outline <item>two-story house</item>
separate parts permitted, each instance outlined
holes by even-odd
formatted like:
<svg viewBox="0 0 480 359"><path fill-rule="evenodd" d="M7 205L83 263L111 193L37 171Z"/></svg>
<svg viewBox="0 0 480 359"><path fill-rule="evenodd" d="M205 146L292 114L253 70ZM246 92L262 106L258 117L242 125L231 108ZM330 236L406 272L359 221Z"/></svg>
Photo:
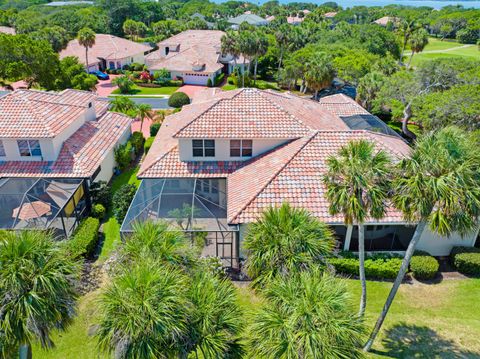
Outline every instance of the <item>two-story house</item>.
<svg viewBox="0 0 480 359"><path fill-rule="evenodd" d="M158 49L145 57L145 62L149 70L153 72L163 69L169 70L171 79L182 79L185 84L200 85L207 85L209 78L214 83L215 77L223 73L229 74L233 71L236 61L238 66L242 68L244 59L240 57L235 60L231 54L222 54L221 49L221 39L225 32L217 30L188 30L157 43Z"/></svg>
<svg viewBox="0 0 480 359"><path fill-rule="evenodd" d="M114 149L118 144L128 141L131 131L131 119L125 115L108 112L109 102L89 92L68 90L59 93L25 90L18 90L0 98L0 228L9 229L36 228L48 228L58 230L61 235L69 235L89 206L89 187L95 181L110 181L115 166Z"/></svg>
<svg viewBox="0 0 480 359"><path fill-rule="evenodd" d="M357 250L358 236L356 228L344 226L342 215L333 216L329 214L329 207L322 178L327 168L326 159L352 140L364 139L375 143L376 148L386 150L395 160L409 155L410 147L381 121L366 111L353 100L343 95L328 96L317 102L288 93L281 93L247 88L225 92L219 91L208 99L185 106L182 111L166 118L138 174L142 182L122 226L122 233L126 235L133 230L135 222L149 219L170 221L193 235L197 232L208 232L204 254L211 254L222 257L230 266L238 264L242 239L248 224L255 221L267 207L280 205L285 201L295 206L305 208L320 220L331 225L341 246L346 250ZM369 220L366 229L366 248L370 251L403 251L413 236L415 225L404 221L400 212L390 207L384 218L378 221ZM418 246L434 255L447 255L454 244L473 245L476 233L462 240L459 236L437 240L433 233L425 233Z"/></svg>

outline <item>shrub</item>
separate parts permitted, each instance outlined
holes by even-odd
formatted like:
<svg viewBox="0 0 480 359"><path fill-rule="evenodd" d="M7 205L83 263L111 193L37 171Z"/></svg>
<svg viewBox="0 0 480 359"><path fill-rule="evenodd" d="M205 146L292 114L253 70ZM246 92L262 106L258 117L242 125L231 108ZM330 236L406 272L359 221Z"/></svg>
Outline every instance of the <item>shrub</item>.
<svg viewBox="0 0 480 359"><path fill-rule="evenodd" d="M93 203L100 204L107 208L110 206L111 199L111 195L110 188L107 183L108 182L103 181L100 181L92 183L89 189L91 197Z"/></svg>
<svg viewBox="0 0 480 359"><path fill-rule="evenodd" d="M127 94L132 92L134 86L134 82L127 76L121 76L112 80L113 84L118 86L119 89L122 94Z"/></svg>
<svg viewBox="0 0 480 359"><path fill-rule="evenodd" d="M365 260L365 274L367 278L384 279L395 279L400 269L402 260L400 258L387 255L373 255ZM347 275L358 275L359 271L359 261L357 257L351 258L330 258L329 260L330 264L334 266L337 272Z"/></svg>
<svg viewBox="0 0 480 359"><path fill-rule="evenodd" d="M236 83L235 78L235 77L236 76L232 75L230 76L229 76L227 80L228 84L234 85Z"/></svg>
<svg viewBox="0 0 480 359"><path fill-rule="evenodd" d="M136 63L131 63L130 66L130 70L133 71L143 71L145 69L145 65L144 64Z"/></svg>
<svg viewBox="0 0 480 359"><path fill-rule="evenodd" d="M150 127L150 136L155 137L157 134L161 126L161 124L159 123L152 123Z"/></svg>
<svg viewBox="0 0 480 359"><path fill-rule="evenodd" d="M220 74L215 77L214 84L214 86L218 86L223 82L225 74L223 73Z"/></svg>
<svg viewBox="0 0 480 359"><path fill-rule="evenodd" d="M147 154L151 147L153 143L154 139L154 137L150 137L145 141L144 148L144 153Z"/></svg>
<svg viewBox="0 0 480 359"><path fill-rule="evenodd" d="M168 103L169 107L180 108L190 103L190 99L185 93L181 92L174 92L169 98Z"/></svg>
<svg viewBox="0 0 480 359"><path fill-rule="evenodd" d="M412 273L413 277L419 280L425 280L434 278L437 273L439 268L439 264L437 260L426 252L417 251L413 256L410 263L410 269Z"/></svg>
<svg viewBox="0 0 480 359"><path fill-rule="evenodd" d="M66 251L72 258L76 259L82 257L90 258L94 254L98 240L98 232L100 224L99 219L95 218L89 217L82 222L79 226L70 240L66 242Z"/></svg>
<svg viewBox="0 0 480 359"><path fill-rule="evenodd" d="M121 223L123 220L128 210L130 204L135 194L136 190L135 185L129 184L125 184L118 189L114 194L112 200L113 213L118 222Z"/></svg>
<svg viewBox="0 0 480 359"><path fill-rule="evenodd" d="M104 206L102 204L98 203L94 205L92 209L92 215L94 218L103 219L105 216L106 210Z"/></svg>
<svg viewBox="0 0 480 359"><path fill-rule="evenodd" d="M209 78L208 77L207 83L207 87L212 87L212 80Z"/></svg>
<svg viewBox="0 0 480 359"><path fill-rule="evenodd" d="M141 79L144 82L148 82L152 80L153 80L153 78L148 71L144 71L139 74L140 81Z"/></svg>
<svg viewBox="0 0 480 359"><path fill-rule="evenodd" d="M471 275L480 276L480 249L473 247L454 247L451 252L451 256L454 267L460 272L464 274Z"/></svg>
<svg viewBox="0 0 480 359"><path fill-rule="evenodd" d="M127 143L120 145L115 148L114 153L115 160L120 170L127 168L130 164L132 160L132 154L134 150L132 145L130 141L127 142Z"/></svg>
<svg viewBox="0 0 480 359"><path fill-rule="evenodd" d="M130 141L133 147L135 152L137 155L140 154L143 148L145 141L143 134L143 133L137 131L133 133L130 139Z"/></svg>

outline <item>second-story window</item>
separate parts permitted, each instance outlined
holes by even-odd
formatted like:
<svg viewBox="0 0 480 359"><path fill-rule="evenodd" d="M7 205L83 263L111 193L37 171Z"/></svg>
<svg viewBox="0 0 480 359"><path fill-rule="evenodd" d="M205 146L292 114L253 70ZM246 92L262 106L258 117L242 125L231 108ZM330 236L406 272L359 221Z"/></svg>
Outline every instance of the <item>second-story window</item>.
<svg viewBox="0 0 480 359"><path fill-rule="evenodd" d="M215 140L205 140L195 139L197 140L192 140L192 145L193 157L215 157Z"/></svg>
<svg viewBox="0 0 480 359"><path fill-rule="evenodd" d="M40 144L38 140L18 140L17 142L20 154L22 157L41 156L42 156L42 154Z"/></svg>
<svg viewBox="0 0 480 359"><path fill-rule="evenodd" d="M5 157L6 155L5 149L2 141L0 139L0 157Z"/></svg>
<svg viewBox="0 0 480 359"><path fill-rule="evenodd" d="M230 156L233 157L252 157L253 149L253 141L251 140L231 140L230 143Z"/></svg>

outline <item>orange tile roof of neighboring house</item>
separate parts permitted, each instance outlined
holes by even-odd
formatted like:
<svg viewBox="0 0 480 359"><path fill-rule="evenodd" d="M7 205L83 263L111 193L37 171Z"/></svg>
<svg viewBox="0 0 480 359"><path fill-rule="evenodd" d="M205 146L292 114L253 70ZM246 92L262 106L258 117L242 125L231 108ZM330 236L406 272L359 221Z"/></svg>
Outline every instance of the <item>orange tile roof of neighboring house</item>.
<svg viewBox="0 0 480 359"><path fill-rule="evenodd" d="M8 34L10 35L14 35L16 34L16 30L14 28L5 26L0 26L0 33Z"/></svg>
<svg viewBox="0 0 480 359"><path fill-rule="evenodd" d="M344 116L360 114L369 114L369 112L367 111L354 100L348 96L341 94L337 94L321 98L320 98L319 102L326 110L339 116L343 115Z"/></svg>
<svg viewBox="0 0 480 359"><path fill-rule="evenodd" d="M335 155L340 148L352 140L363 139L374 141L378 150L382 149L388 152L393 157L397 158L409 153L409 147L399 139L395 139L396 144L400 149L393 149L382 140L378 141L378 136L385 137L390 136L379 135L366 131L318 131L307 137L294 141L282 149L273 152L258 161L243 167L228 177L227 182L228 221L233 224L244 223L255 221L262 211L271 206L281 205L285 201L295 206L305 208L322 221L330 223L343 223L342 215L334 216L330 215L328 210L329 204L326 199L325 188L321 179L327 170L326 159L331 155ZM384 218L379 222L402 222L402 217L400 212L390 208Z"/></svg>
<svg viewBox="0 0 480 359"><path fill-rule="evenodd" d="M387 26L387 25L389 22L396 23L400 20L399 19L395 17L385 16L383 17L378 19L373 22L375 23L382 26Z"/></svg>
<svg viewBox="0 0 480 359"><path fill-rule="evenodd" d="M53 177L86 178L91 177L121 137L130 129L131 119L125 115L109 112L100 117L97 121L88 121L66 141L64 143L56 161L51 162L43 161L8 161L0 162L0 177Z"/></svg>
<svg viewBox="0 0 480 359"><path fill-rule="evenodd" d="M83 91L71 90L66 90L59 93L52 93L39 91L25 90L18 90L0 98L0 137L7 138L51 138L56 136L81 116L86 110L89 103L93 103L98 117L106 111L109 104L107 100L102 100L92 93Z"/></svg>
<svg viewBox="0 0 480 359"><path fill-rule="evenodd" d="M324 110L319 104L308 99L303 99L287 93L283 94L270 91L262 91L255 89L245 88L234 92L230 98L214 97L212 105L197 116L191 117L189 122L173 136L179 138L267 138L292 139L304 136L310 129L324 129L339 130L348 129L341 119Z"/></svg>
<svg viewBox="0 0 480 359"><path fill-rule="evenodd" d="M107 34L96 34L95 43L92 48L89 48L88 53L89 64L94 64L99 62L99 59L112 60L113 61L135 56L135 55L142 54L152 49L150 46L138 43L122 38ZM74 39L69 42L66 49L62 50L60 53L60 58L71 56L78 57L80 63L86 65L85 52L85 47L80 45L77 39Z"/></svg>
<svg viewBox="0 0 480 359"><path fill-rule="evenodd" d="M332 18L336 16L337 14L337 12L328 12L322 15L326 18Z"/></svg>

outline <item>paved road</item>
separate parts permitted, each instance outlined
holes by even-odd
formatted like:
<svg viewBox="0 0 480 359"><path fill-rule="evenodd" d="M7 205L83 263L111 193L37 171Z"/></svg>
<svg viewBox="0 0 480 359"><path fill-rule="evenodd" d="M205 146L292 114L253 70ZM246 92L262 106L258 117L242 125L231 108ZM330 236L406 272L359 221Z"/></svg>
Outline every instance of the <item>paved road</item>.
<svg viewBox="0 0 480 359"><path fill-rule="evenodd" d="M148 104L154 109L165 109L170 108L168 105L168 98L145 98L133 97L129 97L131 100L138 104L139 104L143 103Z"/></svg>

